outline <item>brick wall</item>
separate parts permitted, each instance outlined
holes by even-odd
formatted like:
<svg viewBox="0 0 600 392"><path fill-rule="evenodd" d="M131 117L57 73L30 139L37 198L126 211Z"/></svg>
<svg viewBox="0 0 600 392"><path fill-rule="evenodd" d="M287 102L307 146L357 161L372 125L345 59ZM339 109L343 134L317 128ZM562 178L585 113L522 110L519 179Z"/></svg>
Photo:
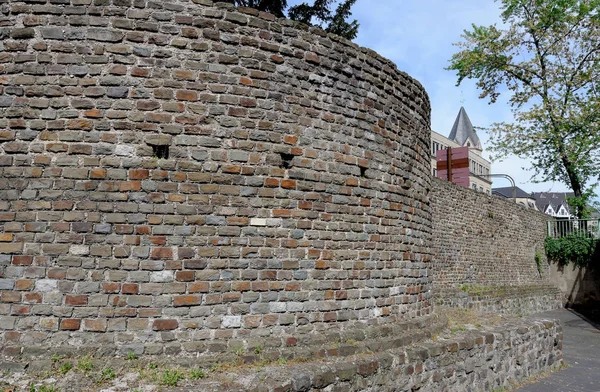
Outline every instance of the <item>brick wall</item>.
<svg viewBox="0 0 600 392"><path fill-rule="evenodd" d="M433 227L432 246L434 264L433 279L438 303L452 306L471 307L495 312L504 311L522 314L561 307L560 294L549 280L549 267L545 257L544 240L547 234L547 222L549 217L543 213L527 209L509 200L489 196L434 178L430 195ZM540 253L542 271L537 270L536 252ZM456 288L462 284L464 292ZM504 286L499 289L493 287Z"/></svg>
<svg viewBox="0 0 600 392"><path fill-rule="evenodd" d="M0 336L4 355L38 354L49 347L99 346L106 352L125 345L149 348L145 353L218 352L232 349L229 342L310 332L424 316L431 312L430 213L426 194L429 187L429 100L423 88L387 60L348 41L249 9L234 10L208 1L82 0L1 1L0 110Z"/></svg>
<svg viewBox="0 0 600 392"><path fill-rule="evenodd" d="M548 283L547 266L544 249L544 240L547 234L547 226L548 216L540 212L527 209L509 200L490 196L434 178L430 195L433 227L434 279L437 287L452 287L459 283L487 285L524 285ZM544 269L540 275L535 260L536 250L541 253Z"/></svg>

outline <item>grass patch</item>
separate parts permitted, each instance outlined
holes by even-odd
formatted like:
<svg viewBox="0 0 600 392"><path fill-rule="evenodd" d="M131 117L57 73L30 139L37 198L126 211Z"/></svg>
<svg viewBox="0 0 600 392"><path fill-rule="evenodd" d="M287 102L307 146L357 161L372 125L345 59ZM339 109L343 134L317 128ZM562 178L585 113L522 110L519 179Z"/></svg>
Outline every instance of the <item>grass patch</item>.
<svg viewBox="0 0 600 392"><path fill-rule="evenodd" d="M178 385L179 381L180 381L186 378L184 373L177 369L167 369L162 373L161 380L161 384L167 386L172 386L174 387Z"/></svg>
<svg viewBox="0 0 600 392"><path fill-rule="evenodd" d="M470 309L452 308L439 307L435 310L441 317L446 319L448 323L446 329L441 335L447 337L458 333L467 331L470 329L480 329L486 326L494 326L506 323L512 320L516 320L515 316L502 315L489 313L478 312ZM431 338L436 340L441 337L437 335Z"/></svg>
<svg viewBox="0 0 600 392"><path fill-rule="evenodd" d="M453 335L457 333L458 332L464 332L468 330L464 327L453 327L452 329L451 327L451 332Z"/></svg>
<svg viewBox="0 0 600 392"><path fill-rule="evenodd" d="M42 385L36 388L36 386L32 383L30 386L28 391L31 392L57 392L56 388L54 386L50 385Z"/></svg>
<svg viewBox="0 0 600 392"><path fill-rule="evenodd" d="M191 369L189 373L189 378L194 380L203 379L209 376L207 374L203 369Z"/></svg>
<svg viewBox="0 0 600 392"><path fill-rule="evenodd" d="M126 355L125 359L128 360L133 360L137 359L137 354L131 351L129 351Z"/></svg>
<svg viewBox="0 0 600 392"><path fill-rule="evenodd" d="M113 380L115 377L116 379L116 374L112 368L106 368L101 371L100 376L96 379L96 383L101 383Z"/></svg>
<svg viewBox="0 0 600 392"><path fill-rule="evenodd" d="M87 356L80 359L79 360L77 364L77 369L83 372L88 372L92 370L93 368L93 364L90 357L88 356Z"/></svg>
<svg viewBox="0 0 600 392"><path fill-rule="evenodd" d="M68 373L73 367L72 363L66 362L60 365L57 371L59 374L64 375Z"/></svg>

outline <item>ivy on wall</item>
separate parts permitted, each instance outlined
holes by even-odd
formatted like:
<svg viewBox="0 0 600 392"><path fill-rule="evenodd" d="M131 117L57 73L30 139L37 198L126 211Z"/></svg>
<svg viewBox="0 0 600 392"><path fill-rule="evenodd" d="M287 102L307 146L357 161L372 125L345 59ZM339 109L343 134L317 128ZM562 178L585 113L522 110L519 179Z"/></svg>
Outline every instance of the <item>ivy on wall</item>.
<svg viewBox="0 0 600 392"><path fill-rule="evenodd" d="M566 266L571 262L578 266L588 266L594 263L600 258L600 246L598 246L599 240L586 236L570 234L559 238L546 237L545 242L545 249L548 259L553 262L557 262L559 265Z"/></svg>

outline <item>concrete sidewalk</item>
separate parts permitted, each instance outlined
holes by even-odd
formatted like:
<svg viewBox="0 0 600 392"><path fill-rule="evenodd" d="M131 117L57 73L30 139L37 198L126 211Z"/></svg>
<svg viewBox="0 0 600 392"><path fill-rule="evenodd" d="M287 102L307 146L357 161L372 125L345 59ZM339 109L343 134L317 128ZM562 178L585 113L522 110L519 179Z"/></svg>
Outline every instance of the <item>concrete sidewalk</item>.
<svg viewBox="0 0 600 392"><path fill-rule="evenodd" d="M564 361L569 365L567 369L554 373L550 376L534 384L518 389L519 392L600 392L600 324L586 318L578 313L564 309L541 313L535 316L542 318L555 318L560 319L564 329L563 351Z"/></svg>

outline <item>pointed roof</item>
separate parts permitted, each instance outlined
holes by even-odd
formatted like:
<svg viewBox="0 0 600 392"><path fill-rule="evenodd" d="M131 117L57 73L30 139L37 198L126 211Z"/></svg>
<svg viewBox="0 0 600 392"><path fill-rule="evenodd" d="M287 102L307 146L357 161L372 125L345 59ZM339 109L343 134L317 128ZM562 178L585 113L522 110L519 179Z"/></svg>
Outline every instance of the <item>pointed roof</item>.
<svg viewBox="0 0 600 392"><path fill-rule="evenodd" d="M564 206L568 213L571 214L571 210L570 207L566 201L567 197L575 196L573 192L533 192L532 195L536 201L538 209L545 212L550 205L555 213L559 211L561 206Z"/></svg>
<svg viewBox="0 0 600 392"><path fill-rule="evenodd" d="M457 117L455 121L450 134L448 137L449 139L454 141L463 146L467 143L469 138L472 144L471 147L482 150L481 143L464 108L465 107L461 107Z"/></svg>
<svg viewBox="0 0 600 392"><path fill-rule="evenodd" d="M492 193L502 197L505 198L512 198L512 193L513 187L509 186L510 187L502 187L492 188ZM518 187L515 187L516 191L516 197L519 198L525 198L534 199L533 194L530 194Z"/></svg>

